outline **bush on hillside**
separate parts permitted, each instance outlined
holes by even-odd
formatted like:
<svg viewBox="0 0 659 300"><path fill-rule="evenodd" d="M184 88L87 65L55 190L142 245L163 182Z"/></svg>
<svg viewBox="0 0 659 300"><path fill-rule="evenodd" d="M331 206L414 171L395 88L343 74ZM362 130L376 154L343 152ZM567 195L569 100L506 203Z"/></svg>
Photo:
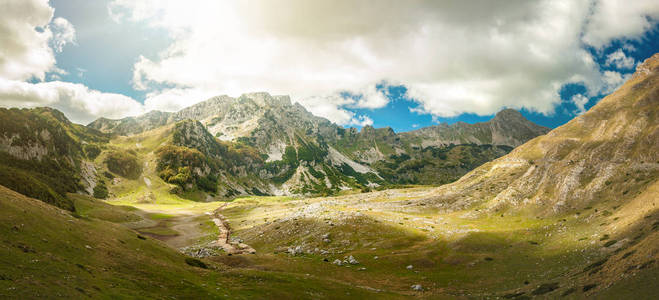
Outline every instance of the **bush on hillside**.
<svg viewBox="0 0 659 300"><path fill-rule="evenodd" d="M93 192L93 196L96 198L101 199L105 199L107 198L109 193L107 188L103 182L100 182L94 187Z"/></svg>
<svg viewBox="0 0 659 300"><path fill-rule="evenodd" d="M130 179L138 179L142 171L140 164L135 154L127 151L112 150L108 154L104 161L108 169L112 172L123 177Z"/></svg>
<svg viewBox="0 0 659 300"><path fill-rule="evenodd" d="M101 149L98 145L92 144L87 144L85 145L84 145L83 149L85 153L86 157L92 160L96 158L101 153Z"/></svg>

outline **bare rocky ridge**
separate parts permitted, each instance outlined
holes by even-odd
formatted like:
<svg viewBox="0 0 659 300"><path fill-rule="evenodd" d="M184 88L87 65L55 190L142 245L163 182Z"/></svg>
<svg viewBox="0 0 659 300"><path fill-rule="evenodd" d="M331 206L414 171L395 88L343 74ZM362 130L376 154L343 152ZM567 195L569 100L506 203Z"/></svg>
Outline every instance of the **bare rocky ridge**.
<svg viewBox="0 0 659 300"><path fill-rule="evenodd" d="M505 109L496 114L494 118L486 122L471 124L460 122L450 125L444 124L436 125L400 134L405 139L419 143L422 147L433 146L441 146L451 144L481 144L504 145L514 147L518 146L535 137L541 135L545 134L551 129L533 123L524 118L518 111L511 109Z"/></svg>

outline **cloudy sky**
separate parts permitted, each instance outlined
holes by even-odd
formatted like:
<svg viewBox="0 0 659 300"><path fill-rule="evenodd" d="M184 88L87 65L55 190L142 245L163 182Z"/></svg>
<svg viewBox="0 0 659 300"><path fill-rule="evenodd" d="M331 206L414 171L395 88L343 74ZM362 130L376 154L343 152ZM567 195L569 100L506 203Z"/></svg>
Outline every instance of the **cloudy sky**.
<svg viewBox="0 0 659 300"><path fill-rule="evenodd" d="M659 5L656 0L529 1L525 0L431 1L358 1L258 0L240 1L162 0L2 0L0 4L0 107L50 106L60 109L73 121L85 124L101 116L115 118L136 115L152 110L174 111L219 94L235 96L248 92L261 91L288 95L314 113L346 126L390 126L399 132L444 122L486 120L503 108L517 108L531 120L554 128L590 107L621 84L642 60L659 51Z"/></svg>

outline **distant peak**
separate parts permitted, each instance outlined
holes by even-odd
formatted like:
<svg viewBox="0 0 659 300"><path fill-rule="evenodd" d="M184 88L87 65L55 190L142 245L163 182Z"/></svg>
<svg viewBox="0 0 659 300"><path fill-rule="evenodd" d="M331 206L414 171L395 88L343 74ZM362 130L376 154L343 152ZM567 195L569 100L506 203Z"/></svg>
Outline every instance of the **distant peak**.
<svg viewBox="0 0 659 300"><path fill-rule="evenodd" d="M525 119L520 112L514 109L503 109L496 114L494 119L503 120L514 120Z"/></svg>
<svg viewBox="0 0 659 300"><path fill-rule="evenodd" d="M245 93L240 96L240 97L253 98L269 98L273 97L267 92L263 92L257 92Z"/></svg>
<svg viewBox="0 0 659 300"><path fill-rule="evenodd" d="M242 94L239 98L245 98L250 99L260 105L276 104L281 105L291 105L291 101L289 96L281 95L277 95L273 96L267 92L254 92Z"/></svg>

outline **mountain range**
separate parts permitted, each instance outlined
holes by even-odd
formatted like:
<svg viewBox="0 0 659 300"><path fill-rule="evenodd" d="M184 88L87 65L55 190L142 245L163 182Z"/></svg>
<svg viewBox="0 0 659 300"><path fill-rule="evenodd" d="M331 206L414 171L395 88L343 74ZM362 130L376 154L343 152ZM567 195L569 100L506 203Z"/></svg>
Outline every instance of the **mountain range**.
<svg viewBox="0 0 659 300"><path fill-rule="evenodd" d="M203 156L219 159L236 151L252 154L248 161L233 161L232 167L218 166L222 171L218 194L225 197L241 194L332 194L349 189L367 189L398 184L440 184L455 180L478 165L507 153L514 147L534 137L545 133L550 129L531 123L514 110L503 110L490 121L474 124L458 123L451 125L444 124L404 133L396 133L390 128L374 128L367 125L359 131L354 128L346 129L320 117L314 116L298 103L292 104L288 96L272 96L266 93L250 93L236 98L217 96L174 113L153 111L141 116L114 120L102 118L90 123L89 127L111 135L124 136L148 135L149 131L171 127L172 137L182 136L186 138L171 141L176 146L199 150ZM209 164L196 164L200 167L192 177L207 176L207 172L199 171L213 169ZM225 145L229 152L220 152L218 145ZM248 178L247 173L259 175Z"/></svg>
<svg viewBox="0 0 659 300"><path fill-rule="evenodd" d="M3 118L1 147L6 171L12 170L22 175L6 185L34 197L46 199L50 202L61 202L65 192L84 192L105 198L105 189L116 177L128 180L139 180L144 169L153 168L160 178L170 185L171 192L202 200L231 198L240 195L281 195L286 194L329 195L351 190L369 190L409 184L437 185L454 181L473 168L509 152L512 148L549 130L525 119L519 112L509 109L501 111L490 121L476 124L458 123L450 125L442 124L409 132L397 133L390 128L343 128L323 118L315 116L286 96L272 96L266 93L250 93L236 98L217 96L174 113L153 111L143 115L116 120L101 118L85 126L71 123L60 111L48 108L26 109L2 109Z"/></svg>

